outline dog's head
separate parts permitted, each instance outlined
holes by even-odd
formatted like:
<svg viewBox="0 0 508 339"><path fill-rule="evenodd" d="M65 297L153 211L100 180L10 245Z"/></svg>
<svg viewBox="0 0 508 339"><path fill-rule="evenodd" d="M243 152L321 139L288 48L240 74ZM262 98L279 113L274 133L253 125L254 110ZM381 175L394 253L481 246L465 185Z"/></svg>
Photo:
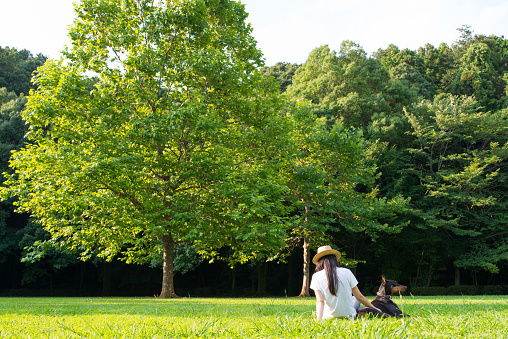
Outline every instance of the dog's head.
<svg viewBox="0 0 508 339"><path fill-rule="evenodd" d="M386 279L383 275L382 277L382 281L385 287L385 294L390 296L394 293L398 292L402 292L406 291L407 287L396 282L397 281Z"/></svg>

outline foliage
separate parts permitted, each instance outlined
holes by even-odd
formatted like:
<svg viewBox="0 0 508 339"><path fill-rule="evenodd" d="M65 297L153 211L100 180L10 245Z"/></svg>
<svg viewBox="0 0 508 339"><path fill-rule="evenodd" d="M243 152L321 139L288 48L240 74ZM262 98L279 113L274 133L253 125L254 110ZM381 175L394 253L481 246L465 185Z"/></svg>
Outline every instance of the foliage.
<svg viewBox="0 0 508 339"><path fill-rule="evenodd" d="M348 199L352 193L356 182L368 178L367 169L363 167L362 156L363 150L360 141L360 134L352 130L346 130L339 121L328 129L325 119L315 119L310 110L310 106L303 103L294 103L296 114L305 118L298 118L294 127L297 149L293 157L289 158L288 173L288 193L285 199L293 208L289 238L287 242L290 247L303 241L304 257L303 266L304 280L300 296L309 296L310 266L310 246L317 247L325 241L331 223L346 209L355 210L356 201Z"/></svg>
<svg viewBox="0 0 508 339"><path fill-rule="evenodd" d="M439 92L444 92L447 86L449 86L452 76L455 72L456 64L454 50L444 43L441 43L436 49L432 44L427 44L423 47L419 47L417 54L419 58L423 59L423 63L425 70L425 74L431 79L435 89Z"/></svg>
<svg viewBox="0 0 508 339"><path fill-rule="evenodd" d="M498 74L492 63L492 53L489 45L483 42L471 44L461 59L461 64L456 77L449 87L450 94L474 95L480 105L488 110L501 108L505 102L502 99L504 92L503 86L496 86L495 83L501 83L501 78L502 74Z"/></svg>
<svg viewBox="0 0 508 339"><path fill-rule="evenodd" d="M3 172L8 170L8 161L12 151L20 149L24 142L24 137L27 130L27 126L21 117L21 113L27 101L26 97L22 94L18 96L13 92L8 92L6 88L0 88L0 170Z"/></svg>
<svg viewBox="0 0 508 339"><path fill-rule="evenodd" d="M39 54L34 57L28 50L24 49L19 51L14 48L5 47L5 48L0 47L0 88L5 87L9 92L12 91L19 95L21 94L28 95L30 90L34 88L30 81L33 72L45 63L46 57L41 54Z"/></svg>
<svg viewBox="0 0 508 339"><path fill-rule="evenodd" d="M364 127L368 122L372 113L388 111L389 107L382 93L390 76L377 60L366 57L366 54L360 46L350 41L344 41L338 54L330 50L328 46L324 45L313 50L304 64L298 68L293 79L293 84L288 87L287 93L289 97L298 100L306 100L315 105L314 109L318 117L324 116L332 121L339 118L343 120L346 127Z"/></svg>
<svg viewBox="0 0 508 339"><path fill-rule="evenodd" d="M451 295L473 295L477 294L478 289L476 286L472 285L452 285L454 286L449 286L447 289L447 293Z"/></svg>
<svg viewBox="0 0 508 339"><path fill-rule="evenodd" d="M21 117L21 112L24 108L27 98L22 94L18 96L13 92L8 92L6 88L0 88L0 172L9 172L8 163L12 151L20 149L24 142L24 136L27 130L27 126ZM24 218L19 218L19 221L12 217L13 213L12 200L0 202L0 236L2 240L0 244L0 263L6 262L7 258L15 253L18 248L18 243L22 234L18 233L19 229L23 227ZM0 174L0 186L5 179Z"/></svg>
<svg viewBox="0 0 508 339"><path fill-rule="evenodd" d="M274 77L279 83L280 88L280 92L282 93L286 92L287 87L292 84L292 79L296 71L300 66L299 64L295 64L284 62L279 62L272 66L268 67L268 66L263 67L262 71L264 75L270 77Z"/></svg>
<svg viewBox="0 0 508 339"><path fill-rule="evenodd" d="M299 119L299 124L295 126L298 149L289 167L289 194L286 198L296 210L294 222L299 230L305 224L304 228L311 232L325 234L329 224L337 218L345 220L350 220L354 219L352 212L359 203L359 199L351 198L358 195L354 190L358 183L366 183L372 179L373 169L366 166L364 160L364 149L361 139L361 132L345 128L339 120L330 129L324 119L313 120L311 116L304 119ZM310 109L303 104L296 104L302 112Z"/></svg>
<svg viewBox="0 0 508 339"><path fill-rule="evenodd" d="M489 295L502 295L502 287L499 285L492 285L484 286L480 289L474 285L453 285L446 287L439 286L421 287L417 287L411 288L411 294L417 296L442 296L446 295L459 296L484 294Z"/></svg>
<svg viewBox="0 0 508 339"><path fill-rule="evenodd" d="M447 288L442 286L432 286L428 287L412 287L410 291L411 295L418 296L439 296L448 295L447 290Z"/></svg>
<svg viewBox="0 0 508 339"><path fill-rule="evenodd" d="M71 250L79 251L84 260L96 254L109 260L119 256L128 262L146 263L164 253L163 297L174 296L172 278L174 245L181 241L195 242L199 249L214 257L214 249L227 245L235 250L237 260L243 262L280 244L285 233L278 216L286 210L280 197L285 189L276 175L287 144L285 115L279 115L280 102L277 88L259 72L261 56L250 33L251 29L245 22L244 5L231 1L209 0L172 3L93 1L82 1L77 8L77 18L69 31L73 46L64 53L65 60L46 62L35 79L39 89L30 96L25 118L30 124L29 136L31 143L12 157L11 166L16 169L16 175L9 175L4 195L18 196L17 209L37 216L54 241ZM92 86L93 81L84 74L91 71L99 74L100 80Z"/></svg>
<svg viewBox="0 0 508 339"><path fill-rule="evenodd" d="M48 239L49 234L34 220L30 221L26 214L18 216L14 214L13 199L9 199L0 203L0 235L3 240L0 245L0 263L15 259L27 262L22 273L21 284L37 281L41 277L49 276L54 272L76 262L76 256L68 253L64 253L49 249L38 251L31 247L36 242L43 242ZM25 134L28 130L28 126L21 116L28 98L22 93L18 95L14 92L8 92L6 88L0 88L0 172L13 173L8 166L12 151L19 151L26 142ZM8 78L11 86L14 82L18 86L29 85L29 75L19 73L10 69ZM19 55L31 55L28 51L23 51ZM28 69L26 64L16 66ZM3 175L0 179L3 183Z"/></svg>
<svg viewBox="0 0 508 339"><path fill-rule="evenodd" d="M489 285L485 286L481 286L480 289L480 294L485 295L503 295L505 290L508 289L508 286L498 285Z"/></svg>
<svg viewBox="0 0 508 339"><path fill-rule="evenodd" d="M204 259L196 250L193 246L187 242L182 242L175 245L174 260L174 271L183 274L196 269L204 260ZM163 264L163 258L161 255L159 259L152 259L150 263L150 267L157 267L162 268Z"/></svg>
<svg viewBox="0 0 508 339"><path fill-rule="evenodd" d="M45 242L50 238L50 234L42 228L36 220L30 220L24 228L16 233L20 238L18 245L23 250L22 261L26 263L26 267L24 271L21 283L26 284L37 281L42 277L49 277L51 282L51 275L55 272L77 262L77 253L63 249L47 246Z"/></svg>
<svg viewBox="0 0 508 339"><path fill-rule="evenodd" d="M421 208L417 214L423 223L433 228L442 228L446 233L450 241L456 241L461 238L466 240L458 251L452 254L457 260L455 264L459 267L477 267L493 272L497 271L496 262L508 259L503 253L507 240L502 231L506 226L506 219L502 211L506 209L506 201L503 199L506 181L505 162L506 157L508 118L505 111L490 113L477 112L477 103L469 97L457 97L443 94L435 98L433 102L425 101L414 107L407 115L413 129L417 148L410 149L418 161L415 173L419 178L426 189L426 194L414 203Z"/></svg>
<svg viewBox="0 0 508 339"><path fill-rule="evenodd" d="M401 194L411 200L408 210L399 217L410 221L410 226L396 236L386 234L381 236L375 245L370 244L370 267L403 275L414 285L451 284L448 273L451 266L472 270L474 285L476 275L481 269L495 274L506 261L504 229L507 221L501 211L506 208L506 198L502 192L506 189L506 112L500 108L506 107L505 81L501 75L506 72L506 42L503 37L476 35L467 27L462 27L460 39L453 46L442 44L437 48L428 44L416 51L402 50L393 45L377 51L374 55L390 73L391 79L385 98L392 109L388 112L374 114L367 129L366 137L371 157L378 165L380 174L376 182L383 197ZM399 259L388 263L384 258L391 253L399 253Z"/></svg>

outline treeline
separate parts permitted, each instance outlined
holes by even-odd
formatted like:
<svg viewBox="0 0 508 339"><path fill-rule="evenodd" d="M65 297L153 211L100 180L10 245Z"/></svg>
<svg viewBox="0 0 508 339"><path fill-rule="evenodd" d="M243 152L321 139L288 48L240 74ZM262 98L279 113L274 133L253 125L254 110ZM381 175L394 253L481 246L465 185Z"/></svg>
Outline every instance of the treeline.
<svg viewBox="0 0 508 339"><path fill-rule="evenodd" d="M459 29L460 37L451 47L443 43L437 48L429 44L414 51L392 45L377 51L370 57L354 42L344 41L338 53L324 46L313 49L304 65L281 63L265 69L265 73L280 79L281 91L294 100L311 100L316 116L331 120L340 119L348 126L362 131L372 163L377 166L376 187L380 196L389 197L401 195L410 201L407 209L400 214L400 219L410 221L398 234L383 233L372 242L365 233L341 232L333 237L339 247L354 258L367 261L362 267L406 282L413 286L458 285L464 282L474 285L507 282L501 272L506 268L508 231L507 204L508 125L507 118L508 45L505 37L476 35L466 26Z"/></svg>
<svg viewBox="0 0 508 339"><path fill-rule="evenodd" d="M464 26L454 45L425 46L413 51L391 45L369 56L356 42L344 41L338 53L327 46L316 47L303 65L281 63L262 69L265 75L274 77L279 81L281 93L291 102L309 103L315 117L327 121L330 128L338 119L351 132L361 136L358 142L367 150L362 166L376 171L375 181L366 180L354 187L356 192L373 196L348 216L347 209L337 218L315 222L330 224L323 236L314 230L294 231L277 261L258 260L232 268L221 262L210 264L184 244L177 246L175 260L177 295L249 295L253 294L292 295L306 293L302 286L302 269L311 253L324 240L343 252L350 265L355 265L359 281L367 293L374 292L381 274L404 283L413 288L458 285L508 285L507 278L499 273L507 268L508 226L506 199L507 186L508 124L507 116L508 44L504 37L477 35ZM27 293L106 295L154 295L160 287L160 262L131 267L117 261L108 263L98 257L86 263L78 261L76 253L49 248L42 251L33 250L33 243L45 246L50 235L28 215L13 213L12 200L0 202L0 266L3 278L0 287L4 294ZM46 61L46 57L10 48L1 48L0 56L0 172L12 173L7 164L12 150L19 150L25 143L26 124L21 117L29 90L31 74ZM323 159L342 169L329 141L323 139ZM395 216L374 205L379 201L393 201L403 199L405 203L394 204ZM311 193L306 197L295 197L295 203L307 199L309 206L317 206ZM309 217L302 206L299 212L303 219ZM299 180L314 180L302 175ZM224 247L222 256L226 257L228 249Z"/></svg>

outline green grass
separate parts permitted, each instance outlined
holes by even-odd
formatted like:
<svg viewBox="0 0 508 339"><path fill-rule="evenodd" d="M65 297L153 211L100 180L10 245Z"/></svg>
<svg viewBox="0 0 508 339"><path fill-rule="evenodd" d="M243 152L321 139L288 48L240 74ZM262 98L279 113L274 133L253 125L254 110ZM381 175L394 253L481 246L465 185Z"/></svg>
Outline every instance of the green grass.
<svg viewBox="0 0 508 339"><path fill-rule="evenodd" d="M508 296L426 297L405 296L394 298L398 305L412 317L403 319L370 319L350 320L336 319L317 322L312 318L315 302L314 298L246 299L212 299L198 298L166 300L151 298L0 298L0 338L508 338Z"/></svg>

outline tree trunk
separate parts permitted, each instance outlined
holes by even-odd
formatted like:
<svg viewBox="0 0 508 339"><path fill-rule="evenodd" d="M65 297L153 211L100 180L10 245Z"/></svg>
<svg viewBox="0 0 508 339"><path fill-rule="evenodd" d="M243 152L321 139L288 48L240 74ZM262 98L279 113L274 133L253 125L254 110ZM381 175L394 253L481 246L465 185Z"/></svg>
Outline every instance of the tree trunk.
<svg viewBox="0 0 508 339"><path fill-rule="evenodd" d="M49 275L50 277L49 276L50 284L50 296L53 296L53 277L52 270L51 270Z"/></svg>
<svg viewBox="0 0 508 339"><path fill-rule="evenodd" d="M163 250L163 272L162 289L159 298L170 298L177 297L174 288L174 284L173 280L174 270L173 262L175 243L170 233L162 236Z"/></svg>
<svg viewBox="0 0 508 339"><path fill-rule="evenodd" d="M293 285L293 273L292 275L293 269L293 264L294 260L292 256L289 256L288 259L287 269L288 273L287 288L286 292L286 296L292 296L294 292Z"/></svg>
<svg viewBox="0 0 508 339"><path fill-rule="evenodd" d="M431 279L433 274L433 262L430 262L429 265L429 267L427 279L427 285L425 286L430 287L431 283Z"/></svg>
<svg viewBox="0 0 508 339"><path fill-rule="evenodd" d="M301 291L299 295L299 297L310 297L310 293L309 289L310 285L310 252L309 239L308 237L304 237L303 252L303 282Z"/></svg>
<svg viewBox="0 0 508 339"><path fill-rule="evenodd" d="M80 267L80 276L79 287L79 291L80 295L81 295L83 287L84 279L86 272L85 273L86 267L84 262L81 262Z"/></svg>
<svg viewBox="0 0 508 339"><path fill-rule="evenodd" d="M477 272L473 271L471 271L471 273L473 281L473 284L477 289L478 287Z"/></svg>
<svg viewBox="0 0 508 339"><path fill-rule="evenodd" d="M454 285L458 286L459 284L460 286L460 269L459 267L455 267L455 280Z"/></svg>
<svg viewBox="0 0 508 339"><path fill-rule="evenodd" d="M267 290L266 288L267 284L266 284L268 272L268 264L267 262L257 263L257 290L255 294L258 297L262 297L267 296Z"/></svg>
<svg viewBox="0 0 508 339"><path fill-rule="evenodd" d="M232 277L231 286L231 290L234 292L236 288L236 271L234 267L232 270Z"/></svg>
<svg viewBox="0 0 508 339"><path fill-rule="evenodd" d="M106 261L103 264L103 277L102 292L102 296L111 296L112 284L111 263Z"/></svg>
<svg viewBox="0 0 508 339"><path fill-rule="evenodd" d="M413 286L418 286L418 282L419 278L420 270L423 260L424 260L425 248L424 248L421 254L421 255L417 268L416 276L413 283Z"/></svg>

